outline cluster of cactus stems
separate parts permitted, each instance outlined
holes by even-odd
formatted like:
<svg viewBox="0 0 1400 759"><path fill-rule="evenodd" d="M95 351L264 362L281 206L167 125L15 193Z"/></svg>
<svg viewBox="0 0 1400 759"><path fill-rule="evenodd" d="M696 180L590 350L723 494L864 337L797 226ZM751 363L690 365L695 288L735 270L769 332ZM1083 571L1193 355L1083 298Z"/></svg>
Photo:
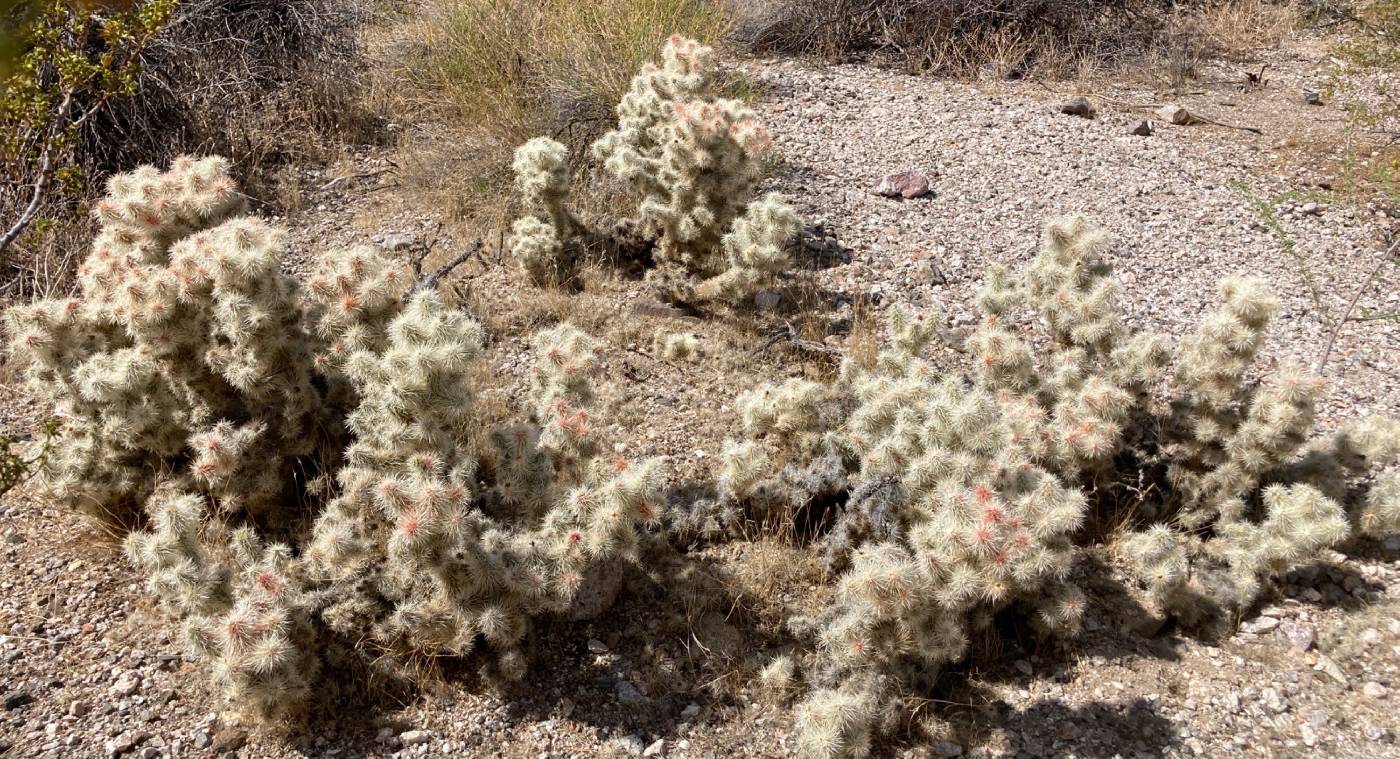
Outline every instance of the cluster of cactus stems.
<svg viewBox="0 0 1400 759"><path fill-rule="evenodd" d="M211 157L116 177L96 211L102 230L80 272L80 295L11 308L5 315L12 351L65 426L38 463L49 490L62 502L121 526L146 518L125 546L231 702L263 721L296 717L313 693L328 639L438 655L490 651L489 673L521 678L530 619L545 613L587 617L622 562L640 560L645 529L661 521L660 463L607 457L595 413L600 352L592 338L565 323L539 333L523 419L476 442L484 421L471 391L482 328L430 291L418 291L405 265L368 246L325 255L303 289L280 272L281 233L245 213L224 161ZM1258 280L1226 279L1220 308L1176 348L1123 322L1101 232L1075 217L1050 223L1042 250L1020 278L993 267L978 300L986 318L969 341L976 362L969 378L944 375L924 357L940 320L891 309L886 344L870 367L848 359L833 382L792 379L740 395L743 439L725 441L713 500L685 515L698 534L718 534L751 517L777 523L818 502L834 506L820 550L837 581L834 604L792 626L813 644L806 656L777 658L762 674L764 690L781 697L807 689L796 714L802 750L815 757L865 756L905 689L965 656L972 636L1005 610L1025 611L1044 633L1075 634L1086 597L1067 580L1086 513L1110 508L1128 528L1112 547L1159 609L1195 626L1229 618L1257 600L1270 576L1352 536L1400 530L1400 477L1386 471L1400 456L1400 421L1372 417L1314 439L1315 381L1292 369L1256 378L1255 363L1277 303ZM740 103L706 100L708 48L674 37L661 67L646 67L619 108L619 126L594 147L608 169L644 198L627 232L656 240L659 271L681 272L692 294L721 299L757 286L787 263L782 250L797 223L774 198L750 202L767 136ZM568 211L567 156L560 145L536 139L517 153L518 186L536 215L517 223L512 248L533 277L556 282L570 277L587 228ZM665 358L687 359L699 348L693 336L669 335L656 343ZM1023 336L1026 318L1046 326L1041 340Z"/></svg>
<svg viewBox="0 0 1400 759"><path fill-rule="evenodd" d="M66 428L42 463L44 479L62 501L118 524L145 523L127 537L127 551L164 607L183 620L187 639L233 705L257 720L282 721L302 713L314 689L326 641L373 642L388 650L464 655L483 645L494 655L488 671L516 679L526 671L521 646L532 616L545 613L596 614L607 593L593 585L638 555L638 527L658 520L659 463L604 458L590 413L598 367L593 339L566 324L541 332L525 421L493 433L494 453L469 445L484 421L473 399L471 371L482 341L479 325L429 292L416 292L407 269L380 250L364 247L326 255L303 289L279 272L280 233L243 211L225 161L180 159L166 174L149 168L115 178L97 213L103 229L82 271L80 297L13 308L6 316L15 355L24 361L35 389L56 403ZM285 541L266 545L259 533Z"/></svg>
<svg viewBox="0 0 1400 759"><path fill-rule="evenodd" d="M831 384L797 379L747 392L737 400L746 436L724 446L712 521L723 523L792 508L841 488L834 524L822 541L828 570L839 574L836 603L819 618L794 622L816 639L815 651L799 670L785 657L763 672L765 690L788 692L795 677L805 679L810 693L798 708L799 739L806 754L823 757L864 755L902 684L915 683L965 654L970 634L1007 606L1029 611L1036 626L1049 633L1074 633L1084 612L1085 596L1065 581L1074 555L1073 540L1090 508L1113 510L1130 526L1113 547L1159 610L1198 627L1230 621L1258 598L1268 578L1358 533L1383 534L1400 529L1400 478L1383 471L1400 456L1400 422L1372 417L1310 444L1318 383L1291 369L1254 382L1254 364L1276 304L1260 281L1235 278L1221 283L1224 304L1173 352L1159 336L1128 328L1115 304L1116 286L1104 257L1107 236L1078 217L1049 223L1042 250L1020 278L993 266L978 299L986 318L968 342L975 363L969 379L940 375L920 356L940 321L891 310L886 346L869 370L848 361ZM1022 336L1026 315L1047 329L1042 340ZM1117 496L1150 479L1154 497Z"/></svg>
<svg viewBox="0 0 1400 759"><path fill-rule="evenodd" d="M243 205L222 158L180 159L165 173L149 167L111 179L108 195L94 209L102 229L80 270L78 296L14 307L5 314L13 355L24 365L35 397L52 399L66 430L44 463L44 480L55 499L117 525L129 523L163 478L208 495L220 511L272 518L283 512L294 462L315 452L326 411L323 396L313 383L313 341L304 328L296 285L278 270L282 234L256 218L242 215Z"/></svg>
<svg viewBox="0 0 1400 759"><path fill-rule="evenodd" d="M774 194L755 199L764 157L772 150L772 138L750 109L738 101L712 97L712 50L695 41L674 35L663 48L661 65L648 64L638 73L617 109L618 125L593 144L592 153L610 175L628 185L638 198L636 215L610 223L602 232L592 231L568 210L569 157L566 147L549 138L536 138L518 148L514 164L517 189L528 215L516 221L509 246L519 265L536 284L558 284L574 276L585 244L592 239L624 240L650 248L655 266L648 275L669 298L688 302L737 300L764 286L791 266L786 244L800 231L796 214Z"/></svg>

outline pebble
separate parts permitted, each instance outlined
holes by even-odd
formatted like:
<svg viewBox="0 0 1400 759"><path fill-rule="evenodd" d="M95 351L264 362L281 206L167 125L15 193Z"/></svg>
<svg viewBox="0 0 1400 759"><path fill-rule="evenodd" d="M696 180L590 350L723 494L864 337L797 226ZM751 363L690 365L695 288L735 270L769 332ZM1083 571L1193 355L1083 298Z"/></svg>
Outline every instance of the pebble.
<svg viewBox="0 0 1400 759"><path fill-rule="evenodd" d="M140 673L129 671L123 674L112 687L111 692L115 695L121 697L126 697L134 694L141 688L142 680Z"/></svg>
<svg viewBox="0 0 1400 759"><path fill-rule="evenodd" d="M1259 634L1268 632L1278 628L1280 624L1280 620L1276 618L1267 616L1261 616L1242 625L1240 629L1244 632L1254 634Z"/></svg>
<svg viewBox="0 0 1400 759"><path fill-rule="evenodd" d="M632 683L626 680L619 680L615 687L615 691L617 700L620 704L629 705L641 703L646 699L641 693Z"/></svg>
<svg viewBox="0 0 1400 759"><path fill-rule="evenodd" d="M1382 699L1387 696L1388 690L1385 686L1377 682L1372 681L1368 681L1361 686L1361 692L1370 699Z"/></svg>
<svg viewBox="0 0 1400 759"><path fill-rule="evenodd" d="M652 757L660 757L665 756L667 747L664 739L658 739L643 750L643 756Z"/></svg>
<svg viewBox="0 0 1400 759"><path fill-rule="evenodd" d="M431 740L432 736L428 731L422 730L409 730L399 734L398 738L402 745L407 746L414 746L426 744Z"/></svg>

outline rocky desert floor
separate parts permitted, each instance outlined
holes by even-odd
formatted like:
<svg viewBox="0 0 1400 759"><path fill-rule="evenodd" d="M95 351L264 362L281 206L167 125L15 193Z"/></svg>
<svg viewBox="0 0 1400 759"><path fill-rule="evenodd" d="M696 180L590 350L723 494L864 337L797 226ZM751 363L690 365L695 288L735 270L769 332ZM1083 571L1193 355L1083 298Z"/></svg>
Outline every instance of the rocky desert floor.
<svg viewBox="0 0 1400 759"><path fill-rule="evenodd" d="M805 216L804 271L767 307L699 317L656 304L641 282L594 268L577 295L533 291L487 246L444 285L488 330L482 398L506 409L523 386L530 332L565 318L605 339L611 430L626 451L666 456L677 483L704 475L725 436L737 432L734 395L763 381L830 372L833 354L870 349L881 313L893 303L940 311L946 325L938 361L959 368L962 339L974 323L973 295L988 264L1028 262L1047 217L1078 211L1110 230L1124 306L1135 323L1179 338L1213 306L1220 277L1243 273L1267 277L1284 305L1267 350L1267 363L1316 365L1335 319L1383 253L1400 209L1340 192L1350 142L1339 106L1306 104L1305 91L1326 91L1332 70L1324 45L1304 39L1241 64L1216 63L1187 94L1165 95L1144 84L938 81L863 65L820 67L793 61L744 61L740 68L765 91L759 106L782 154L769 183ZM359 679L370 687L338 691L333 677L306 728L295 733L249 732L222 716L219 701L110 538L70 513L48 506L28 484L0 500L0 753L13 756L187 756L778 757L792 754L791 714L755 697L749 679L784 644L776 620L829 598L828 581L795 548L761 536L693 551L727 583L733 609L693 616L638 571L614 607L593 623L540 623L531 673L521 686L499 693L478 680L470 662L416 662L411 676L387 666ZM1151 622L1123 593L1108 557L1088 551L1075 573L1092 597L1084 637L1052 646L1010 629L965 665L943 674L902 735L878 747L882 756L1400 756L1400 539L1351 546L1280 578L1275 592L1223 639L1203 640ZM286 267L300 274L318 252L334 246L375 243L411 256L432 246L429 264L463 249L470 236L396 182L392 153L366 150L337 165L305 168L306 209L291 219ZM1400 414L1400 323L1378 320L1345 324L1323 373L1328 383L1320 426L1369 413ZM0 366L0 432L32 440L42 415ZM1263 134L1222 126L1157 124L1149 137L1132 130L1169 101L1214 121L1257 127ZM933 192L922 199L890 199L871 192L883 174L924 171ZM1400 271L1392 266L1360 296L1357 313L1400 309ZM652 347L656 334L695 333L704 351L695 362L666 360ZM1098 105L1094 120L1061 113L1060 104L1079 93ZM1263 86L1243 81L1268 62Z"/></svg>

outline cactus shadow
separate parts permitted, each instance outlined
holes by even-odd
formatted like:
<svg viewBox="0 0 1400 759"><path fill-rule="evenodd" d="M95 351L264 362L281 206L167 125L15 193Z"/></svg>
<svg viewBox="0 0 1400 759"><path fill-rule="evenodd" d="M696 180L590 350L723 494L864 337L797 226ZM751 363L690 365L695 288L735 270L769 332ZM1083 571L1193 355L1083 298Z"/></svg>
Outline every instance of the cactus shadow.
<svg viewBox="0 0 1400 759"><path fill-rule="evenodd" d="M995 700L960 722L958 728L964 741L972 746L987 745L1000 732L1010 744L1000 748L1020 756L1052 756L1107 757L1140 754L1164 754L1181 745L1170 720L1161 714L1157 705L1143 698L1121 703L1095 702L1075 705L1056 698L1046 698L1017 710L1003 701Z"/></svg>
<svg viewBox="0 0 1400 759"><path fill-rule="evenodd" d="M552 718L591 726L602 743L635 736L648 745L660 737L670 740L706 714L729 703L730 687L750 652L770 648L775 644L754 626L717 609L723 602L705 602L699 609L680 594L638 570L630 570L626 590L606 613L589 624L552 619L536 627L531 638L537 642L527 680L505 699L500 712L506 722L525 730ZM709 581L720 588L727 584L721 566L714 560L680 557L691 570L707 573Z"/></svg>
<svg viewBox="0 0 1400 759"><path fill-rule="evenodd" d="M1384 584L1367 579L1350 566L1318 562L1294 568L1279 576L1280 590L1273 594L1276 598L1286 597L1317 609L1339 609L1347 611L1357 611L1373 605L1363 597L1358 597L1348 588L1353 588L1368 594L1379 594L1384 592ZM1364 558L1375 558L1385 561L1395 561L1394 551L1386 551L1378 545L1348 551L1349 555ZM1308 594L1309 589L1316 595Z"/></svg>

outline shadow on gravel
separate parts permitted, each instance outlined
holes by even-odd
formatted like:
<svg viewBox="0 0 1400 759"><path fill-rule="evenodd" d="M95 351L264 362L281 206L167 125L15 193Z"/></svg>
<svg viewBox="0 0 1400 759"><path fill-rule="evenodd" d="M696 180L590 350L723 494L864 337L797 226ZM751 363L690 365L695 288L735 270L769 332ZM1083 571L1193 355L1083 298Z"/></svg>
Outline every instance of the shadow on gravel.
<svg viewBox="0 0 1400 759"><path fill-rule="evenodd" d="M1373 605L1363 596L1384 593L1384 585L1364 577L1351 566L1318 563L1295 568L1280 576L1280 587L1285 588L1296 587L1304 590L1286 595L1306 605L1321 609L1340 609L1348 611L1356 611ZM1371 551L1357 550L1348 552L1350 556L1390 561L1395 560L1393 556L1387 558L1386 554L1394 554L1377 546ZM1308 596L1306 590L1313 590L1318 595Z"/></svg>
<svg viewBox="0 0 1400 759"><path fill-rule="evenodd" d="M1009 711L998 724L999 728L1016 737L1016 750L1034 756L1111 757L1146 753L1161 754L1180 744L1170 721L1159 714L1157 705L1142 699L1121 703L1092 703L1076 707L1054 698L1037 702L1020 711Z"/></svg>

